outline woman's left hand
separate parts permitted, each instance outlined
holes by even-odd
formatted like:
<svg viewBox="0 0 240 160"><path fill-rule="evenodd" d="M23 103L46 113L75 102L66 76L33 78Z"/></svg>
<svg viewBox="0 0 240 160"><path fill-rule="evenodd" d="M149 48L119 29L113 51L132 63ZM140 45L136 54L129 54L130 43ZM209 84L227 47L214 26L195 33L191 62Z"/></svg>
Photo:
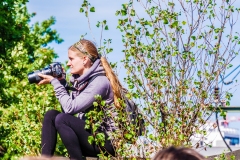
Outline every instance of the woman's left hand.
<svg viewBox="0 0 240 160"><path fill-rule="evenodd" d="M44 78L37 84L40 85L45 84L49 84L50 83L53 78L54 80L54 77L49 75L45 75L40 73L37 75L40 76L42 78Z"/></svg>

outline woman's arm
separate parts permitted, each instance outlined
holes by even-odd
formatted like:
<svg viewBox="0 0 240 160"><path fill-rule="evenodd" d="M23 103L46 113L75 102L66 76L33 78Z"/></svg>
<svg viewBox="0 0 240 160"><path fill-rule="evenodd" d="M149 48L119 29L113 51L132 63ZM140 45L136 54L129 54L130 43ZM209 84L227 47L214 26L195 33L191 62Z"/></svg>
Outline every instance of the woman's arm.
<svg viewBox="0 0 240 160"><path fill-rule="evenodd" d="M65 88L60 83L57 79L53 79L51 82L51 83L54 87L55 93L65 113L74 114L81 112L83 112L87 109L93 105L93 103L95 100L94 96L97 95L101 95L103 99L105 96L110 94L111 88L109 80L104 76L98 76L90 83L88 85L78 96L73 99L74 98L70 97Z"/></svg>

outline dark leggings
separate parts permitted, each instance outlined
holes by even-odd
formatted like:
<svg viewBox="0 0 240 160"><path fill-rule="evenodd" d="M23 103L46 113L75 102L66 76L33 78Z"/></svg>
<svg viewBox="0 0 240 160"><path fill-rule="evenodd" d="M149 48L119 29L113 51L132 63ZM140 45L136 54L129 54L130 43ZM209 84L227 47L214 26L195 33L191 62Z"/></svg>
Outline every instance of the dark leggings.
<svg viewBox="0 0 240 160"><path fill-rule="evenodd" d="M45 114L43 123L42 132L41 146L42 148L42 155L51 157L54 153L56 145L57 139L57 134L58 132L65 146L66 147L71 159L77 160L81 160L84 159L83 156L96 157L100 152L99 145L89 144L88 140L88 136L89 136L93 135L88 130L84 129L85 125L85 121L71 115L59 112L59 111L54 110L50 110ZM109 154L114 155L114 149L110 140L107 140L107 136L105 132L106 141L105 139L105 146L100 148L103 150L108 152Z"/></svg>

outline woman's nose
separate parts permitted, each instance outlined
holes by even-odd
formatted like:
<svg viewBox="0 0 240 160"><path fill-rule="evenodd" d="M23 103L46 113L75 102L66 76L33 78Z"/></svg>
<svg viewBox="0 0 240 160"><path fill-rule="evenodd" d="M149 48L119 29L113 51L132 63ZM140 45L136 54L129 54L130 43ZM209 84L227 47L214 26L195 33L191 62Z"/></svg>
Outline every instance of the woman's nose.
<svg viewBox="0 0 240 160"><path fill-rule="evenodd" d="M70 66L71 65L70 61L68 61L67 66Z"/></svg>

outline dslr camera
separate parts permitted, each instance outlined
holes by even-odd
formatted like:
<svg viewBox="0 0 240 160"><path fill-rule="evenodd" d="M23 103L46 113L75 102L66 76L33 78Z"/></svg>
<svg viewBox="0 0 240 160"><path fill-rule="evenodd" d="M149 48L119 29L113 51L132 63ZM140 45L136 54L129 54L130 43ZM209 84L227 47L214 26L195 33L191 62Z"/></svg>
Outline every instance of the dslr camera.
<svg viewBox="0 0 240 160"><path fill-rule="evenodd" d="M60 62L55 62L51 63L48 67L45 67L45 68L41 70L37 70L33 72L28 73L28 80L30 84L33 83L38 83L43 79L37 75L39 74L37 73L41 73L46 75L50 75L57 78L61 78L63 74L63 71L62 66Z"/></svg>

